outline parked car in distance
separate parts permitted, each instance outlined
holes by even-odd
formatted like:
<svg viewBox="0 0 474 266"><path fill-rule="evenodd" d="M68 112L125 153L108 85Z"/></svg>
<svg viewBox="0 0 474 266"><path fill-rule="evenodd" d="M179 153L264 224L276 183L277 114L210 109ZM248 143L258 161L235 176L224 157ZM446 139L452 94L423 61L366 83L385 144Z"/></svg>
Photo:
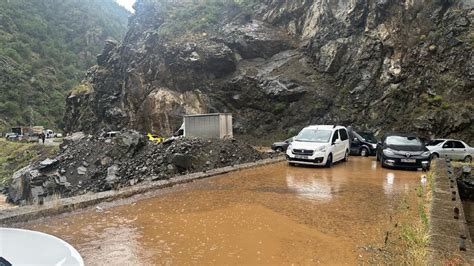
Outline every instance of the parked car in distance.
<svg viewBox="0 0 474 266"><path fill-rule="evenodd" d="M105 133L104 132L103 137L108 138L114 138L120 135L122 133L119 131L110 131Z"/></svg>
<svg viewBox="0 0 474 266"><path fill-rule="evenodd" d="M277 152L285 152L290 144L293 142L294 137L293 137L281 142L276 142L271 145L271 149Z"/></svg>
<svg viewBox="0 0 474 266"><path fill-rule="evenodd" d="M472 162L472 158L474 157L474 149L464 142L460 140L448 139L434 139L429 141L426 147L430 150L432 158L437 158L441 157L444 158L448 158L452 160L461 160L465 162Z"/></svg>
<svg viewBox="0 0 474 266"><path fill-rule="evenodd" d="M11 140L11 141L19 139L18 138L18 134L16 133L6 133L5 135L5 139L7 140Z"/></svg>
<svg viewBox="0 0 474 266"><path fill-rule="evenodd" d="M407 168L416 169L420 168L429 170L431 154L419 138L415 134L391 133L384 136L377 146L377 160L381 161L382 167L386 168L391 167Z"/></svg>
<svg viewBox="0 0 474 266"><path fill-rule="evenodd" d="M286 154L289 165L300 164L322 166L330 167L335 162L348 160L350 144L349 143L349 136L346 128L341 126L325 125L313 125L302 129L298 135L294 138L293 142L289 145Z"/></svg>
<svg viewBox="0 0 474 266"><path fill-rule="evenodd" d="M367 132L362 132L350 131L349 134L351 138L350 151L351 155L355 155L366 156L374 155L376 154L377 144L377 139L374 135L373 133Z"/></svg>

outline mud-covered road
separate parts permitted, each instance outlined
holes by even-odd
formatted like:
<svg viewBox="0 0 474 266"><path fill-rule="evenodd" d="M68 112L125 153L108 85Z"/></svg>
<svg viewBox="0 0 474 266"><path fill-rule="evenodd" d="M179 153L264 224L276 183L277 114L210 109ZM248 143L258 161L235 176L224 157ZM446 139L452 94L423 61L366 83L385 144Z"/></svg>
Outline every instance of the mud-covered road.
<svg viewBox="0 0 474 266"><path fill-rule="evenodd" d="M228 174L164 190L147 199L126 200L79 212L45 219L27 224L23 227L50 233L66 240L78 249L88 265L190 264L317 264L353 264L364 260L371 255L367 250L384 245L387 230L392 227L402 202L411 195L420 182L421 171L400 171L381 169L374 158L351 157L349 162L335 165L332 169L300 167L290 167L283 163Z"/></svg>

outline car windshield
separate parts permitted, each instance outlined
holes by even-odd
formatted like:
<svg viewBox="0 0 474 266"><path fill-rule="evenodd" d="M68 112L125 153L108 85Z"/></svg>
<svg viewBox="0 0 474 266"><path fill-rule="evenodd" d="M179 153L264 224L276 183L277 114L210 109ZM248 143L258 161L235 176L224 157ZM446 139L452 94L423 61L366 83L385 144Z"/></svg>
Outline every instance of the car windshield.
<svg viewBox="0 0 474 266"><path fill-rule="evenodd" d="M443 140L432 140L428 142L426 146L435 146L445 141Z"/></svg>
<svg viewBox="0 0 474 266"><path fill-rule="evenodd" d="M369 142L372 143L377 143L377 139L375 137L372 133L364 132L358 132L358 133L364 140Z"/></svg>
<svg viewBox="0 0 474 266"><path fill-rule="evenodd" d="M388 145L393 145L412 146L418 146L422 145L421 141L416 137L412 136L388 136L386 139L385 143Z"/></svg>
<svg viewBox="0 0 474 266"><path fill-rule="evenodd" d="M306 142L328 143L330 139L332 131L330 130L321 130L315 129L305 128L295 137L295 141Z"/></svg>

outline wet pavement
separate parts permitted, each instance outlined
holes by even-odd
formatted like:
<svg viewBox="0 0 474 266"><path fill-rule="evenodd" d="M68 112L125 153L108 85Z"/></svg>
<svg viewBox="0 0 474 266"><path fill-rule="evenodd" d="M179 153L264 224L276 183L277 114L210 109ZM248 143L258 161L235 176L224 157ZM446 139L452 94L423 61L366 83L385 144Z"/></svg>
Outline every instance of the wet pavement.
<svg viewBox="0 0 474 266"><path fill-rule="evenodd" d="M291 167L281 163L232 173L166 189L147 199L127 200L75 213L48 218L21 226L52 234L66 240L79 250L88 265L106 265L192 264L352 264L363 261L369 254L364 251L364 247L383 246L387 231L392 225L401 205L406 198L413 194L420 181L421 172L382 169L373 158L351 157L349 162L334 165L332 169L304 167Z"/></svg>

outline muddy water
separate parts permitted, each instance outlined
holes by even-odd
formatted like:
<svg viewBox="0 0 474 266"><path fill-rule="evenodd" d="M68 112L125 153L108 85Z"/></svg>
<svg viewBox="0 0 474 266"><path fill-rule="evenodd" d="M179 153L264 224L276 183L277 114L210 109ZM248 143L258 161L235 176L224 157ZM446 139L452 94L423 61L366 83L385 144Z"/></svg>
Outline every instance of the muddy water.
<svg viewBox="0 0 474 266"><path fill-rule="evenodd" d="M78 213L50 218L28 224L24 227L49 233L65 239L78 249L89 265L207 264L347 264L355 264L367 255L361 250L366 246L383 245L385 232L403 199L413 192L420 181L421 172L385 170L380 168L373 158L363 158L351 157L350 162L336 165L331 169L299 167L290 167L283 163L242 171L200 181L166 190L152 198L133 201L125 201L115 206L106 207L102 210L92 209Z"/></svg>

